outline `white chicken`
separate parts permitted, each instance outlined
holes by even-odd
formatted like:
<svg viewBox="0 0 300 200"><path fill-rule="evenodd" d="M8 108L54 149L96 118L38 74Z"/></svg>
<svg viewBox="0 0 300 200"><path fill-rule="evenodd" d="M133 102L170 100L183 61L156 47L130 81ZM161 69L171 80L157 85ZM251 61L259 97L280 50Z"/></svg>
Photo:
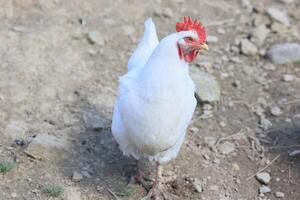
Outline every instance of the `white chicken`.
<svg viewBox="0 0 300 200"><path fill-rule="evenodd" d="M151 18L145 22L145 29L143 37L137 48L129 60L128 65L128 72L119 80L119 91L117 99L115 103L112 124L112 133L125 155L132 156L138 160L144 158L157 162L157 175L152 187L147 196L155 196L156 190L163 167L159 164L165 163L176 157L184 140L187 128L189 124L196 106L196 100L194 96L195 88L194 84L189 75L189 63L195 59L201 49L208 49L206 43L206 33L204 27L198 22L193 20L189 17L185 17L183 22L175 24L177 32L169 35L164 38L159 42L157 36L155 26Z"/></svg>

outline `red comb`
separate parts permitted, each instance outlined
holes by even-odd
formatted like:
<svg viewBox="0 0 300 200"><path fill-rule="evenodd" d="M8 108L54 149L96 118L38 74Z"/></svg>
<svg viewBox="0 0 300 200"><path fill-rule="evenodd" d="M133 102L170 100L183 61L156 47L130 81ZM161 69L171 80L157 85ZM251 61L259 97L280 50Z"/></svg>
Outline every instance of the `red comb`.
<svg viewBox="0 0 300 200"><path fill-rule="evenodd" d="M206 40L206 33L205 29L201 23L196 20L194 21L190 18L192 17L186 17L185 15L183 22L180 22L176 23L176 31L178 32L182 31L186 31L193 30L197 32L198 36L200 41L204 43Z"/></svg>

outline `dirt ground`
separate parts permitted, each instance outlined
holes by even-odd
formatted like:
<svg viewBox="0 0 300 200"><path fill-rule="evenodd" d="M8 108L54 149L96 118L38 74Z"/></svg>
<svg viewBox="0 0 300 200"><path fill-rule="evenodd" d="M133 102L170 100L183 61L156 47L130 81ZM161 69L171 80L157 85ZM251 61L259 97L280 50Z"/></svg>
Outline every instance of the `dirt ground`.
<svg viewBox="0 0 300 200"><path fill-rule="evenodd" d="M123 156L111 135L110 126L114 101L117 94L118 78L126 72L127 61L142 35L144 21L151 16L156 25L160 39L174 31L176 22L186 15L201 19L209 35L217 36L218 40L209 42L210 51L204 52L191 67L200 69L213 75L221 86L221 100L217 103L201 105L196 110L184 144L177 159L165 165L163 175L163 188L169 199L179 200L186 199L219 200L258 200L277 199L275 192L283 192L285 200L300 200L300 165L299 156L290 157L288 153L300 147L300 63L280 65L273 64L263 56L270 45L282 42L300 42L300 2L296 0L231 1L221 0L158 0L154 1L120 0L113 1L95 0L82 1L78 0L0 0L0 78L0 162L12 162L13 168L0 176L0 200L34 200L55 199L78 200L106 200L110 199L133 200L142 198L146 193L142 186L129 182L135 171L136 161ZM249 38L256 23L264 23L269 29L272 21L265 11L270 7L275 7L283 10L288 14L291 25L286 31L270 32L262 44L257 45L258 51L253 55L242 55L239 50L239 42L244 38ZM271 191L263 194L258 191L262 184L253 176L263 168L272 177L268 185ZM57 198L49 196L44 189L49 184L61 185L65 192ZM98 34L96 44L91 44L87 35L96 30ZM228 144L232 149L224 154L221 147ZM196 191L195 185L200 182L203 191ZM293 75L292 80L283 80L283 75ZM43 141L41 145L34 145L39 137ZM209 110L209 115L203 115L203 107Z"/></svg>

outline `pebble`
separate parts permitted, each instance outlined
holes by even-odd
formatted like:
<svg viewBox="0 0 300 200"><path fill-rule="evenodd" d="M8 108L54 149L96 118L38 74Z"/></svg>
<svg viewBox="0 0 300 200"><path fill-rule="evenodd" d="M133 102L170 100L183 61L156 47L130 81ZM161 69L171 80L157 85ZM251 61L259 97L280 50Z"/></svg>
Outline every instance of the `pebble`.
<svg viewBox="0 0 300 200"><path fill-rule="evenodd" d="M280 44L276 44L270 47L267 52L267 58L271 60L273 63L278 64L284 64L296 62L300 61L300 45L296 43L282 43Z"/></svg>
<svg viewBox="0 0 300 200"><path fill-rule="evenodd" d="M275 197L278 198L284 198L285 194L282 192L275 192Z"/></svg>
<svg viewBox="0 0 300 200"><path fill-rule="evenodd" d="M81 191L80 193L79 188L73 187L67 187L66 190L66 200L81 200Z"/></svg>
<svg viewBox="0 0 300 200"><path fill-rule="evenodd" d="M28 146L25 152L28 155L32 157L37 159L48 160L54 160L61 159L70 146L69 142L68 142L63 138L59 138L55 136L43 133L42 134L38 134L31 142Z"/></svg>
<svg viewBox="0 0 300 200"><path fill-rule="evenodd" d="M199 193L203 192L204 191L203 186L203 184L201 180L196 178L195 178L193 182L193 186L194 186L196 191Z"/></svg>
<svg viewBox="0 0 300 200"><path fill-rule="evenodd" d="M162 15L163 13L163 16L170 18L172 18L174 16L173 12L171 8L166 8L164 9Z"/></svg>
<svg viewBox="0 0 300 200"><path fill-rule="evenodd" d="M270 30L264 25L260 25L253 29L253 30L251 34L252 36L251 40L257 44L260 45L262 45L270 32Z"/></svg>
<svg viewBox="0 0 300 200"><path fill-rule="evenodd" d="M208 137L205 137L204 140L204 144L210 147L214 147L214 146L216 143L217 139L214 137L210 137L212 136Z"/></svg>
<svg viewBox="0 0 300 200"><path fill-rule="evenodd" d="M269 184L271 179L271 177L269 173L265 172L260 172L262 173L257 173L256 176L257 180L262 183L265 184Z"/></svg>
<svg viewBox="0 0 300 200"><path fill-rule="evenodd" d="M281 2L286 4L290 4L294 3L294 0L280 0Z"/></svg>
<svg viewBox="0 0 300 200"><path fill-rule="evenodd" d="M272 115L277 116L281 115L282 113L281 109L277 106L274 106L270 108L270 111Z"/></svg>
<svg viewBox="0 0 300 200"><path fill-rule="evenodd" d="M199 131L200 130L196 127L191 127L190 130L191 133L198 133Z"/></svg>
<svg viewBox="0 0 300 200"><path fill-rule="evenodd" d="M88 32L87 38L88 36L88 40L91 44L95 44L98 45L103 46L105 42L104 38L99 32L94 30L95 31L92 31Z"/></svg>
<svg viewBox="0 0 300 200"><path fill-rule="evenodd" d="M229 154L234 151L235 151L235 144L231 143L232 142L225 141L225 142L218 145L218 149L220 152L220 153L225 155Z"/></svg>
<svg viewBox="0 0 300 200"><path fill-rule="evenodd" d="M74 172L72 178L73 181L78 182L82 180L83 179L83 175L77 172Z"/></svg>
<svg viewBox="0 0 300 200"><path fill-rule="evenodd" d="M271 192L271 191L270 187L263 185L259 188L259 192L263 194Z"/></svg>
<svg viewBox="0 0 300 200"><path fill-rule="evenodd" d="M289 74L284 74L282 78L282 80L286 82L290 82L294 80L294 76Z"/></svg>
<svg viewBox="0 0 300 200"><path fill-rule="evenodd" d="M288 30L288 28L284 25L280 23L276 22L273 22L271 26L271 29L273 32L281 34L287 32Z"/></svg>
<svg viewBox="0 0 300 200"><path fill-rule="evenodd" d="M217 32L220 34L225 34L226 33L225 29L224 29L220 27L217 29Z"/></svg>
<svg viewBox="0 0 300 200"><path fill-rule="evenodd" d="M11 196L12 198L16 198L17 197L17 193L12 193Z"/></svg>
<svg viewBox="0 0 300 200"><path fill-rule="evenodd" d="M193 80L196 86L196 91L203 102L216 102L220 100L220 94L221 96L220 88L219 84L213 76L208 73L202 71L196 67L191 67L190 70L191 77Z"/></svg>
<svg viewBox="0 0 300 200"><path fill-rule="evenodd" d="M217 43L218 41L218 37L217 36L209 35L208 35L206 39L207 43Z"/></svg>
<svg viewBox="0 0 300 200"><path fill-rule="evenodd" d="M219 187L216 185L211 185L209 188L209 190L213 191L217 191L215 192L219 191Z"/></svg>
<svg viewBox="0 0 300 200"><path fill-rule="evenodd" d="M290 21L288 15L284 12L280 10L279 10L276 8L268 8L267 10L267 14L274 20L279 22L287 26L290 26Z"/></svg>
<svg viewBox="0 0 300 200"><path fill-rule="evenodd" d="M247 39L243 39L241 42L240 47L241 47L241 51L244 55L248 55L252 56L256 54L257 54L258 50L256 46L251 42Z"/></svg>

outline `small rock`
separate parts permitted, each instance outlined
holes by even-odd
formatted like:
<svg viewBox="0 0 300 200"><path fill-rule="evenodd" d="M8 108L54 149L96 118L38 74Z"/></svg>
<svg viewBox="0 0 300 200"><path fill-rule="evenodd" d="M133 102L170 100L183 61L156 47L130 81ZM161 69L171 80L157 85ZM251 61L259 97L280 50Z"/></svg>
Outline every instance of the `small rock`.
<svg viewBox="0 0 300 200"><path fill-rule="evenodd" d="M195 178L193 182L193 186L194 186L196 191L199 193L203 192L204 190L203 189L203 185L202 181L196 178Z"/></svg>
<svg viewBox="0 0 300 200"><path fill-rule="evenodd" d="M81 191L80 193L79 188L71 187L67 187L66 190L66 200L81 200Z"/></svg>
<svg viewBox="0 0 300 200"><path fill-rule="evenodd" d="M102 129L108 126L109 122L105 117L95 111L92 111L84 113L83 118L85 125L87 128L91 128L95 130Z"/></svg>
<svg viewBox="0 0 300 200"><path fill-rule="evenodd" d="M191 127L190 130L192 133L198 133L199 131L200 130L196 127Z"/></svg>
<svg viewBox="0 0 300 200"><path fill-rule="evenodd" d="M76 182L78 182L82 180L83 179L83 175L77 172L74 172L72 176L72 180Z"/></svg>
<svg viewBox="0 0 300 200"><path fill-rule="evenodd" d="M271 179L271 177L269 173L265 172L260 172L262 173L257 173L256 176L257 180L262 183L265 184L269 184Z"/></svg>
<svg viewBox="0 0 300 200"><path fill-rule="evenodd" d="M271 192L271 191L270 187L263 185L259 188L259 192L263 194Z"/></svg>
<svg viewBox="0 0 300 200"><path fill-rule="evenodd" d="M294 0L280 0L281 2L286 4L290 4L294 3Z"/></svg>
<svg viewBox="0 0 300 200"><path fill-rule="evenodd" d="M281 43L283 44L278 44L271 46L267 53L267 57L273 62L276 64L285 64L289 63L296 62L300 61L300 45L296 43Z"/></svg>
<svg viewBox="0 0 300 200"><path fill-rule="evenodd" d="M18 140L25 139L26 137L26 132L28 131L29 127L30 126L26 123L22 121L9 120L3 131L6 136L14 140Z"/></svg>
<svg viewBox="0 0 300 200"><path fill-rule="evenodd" d="M218 41L218 37L217 36L209 35L208 35L206 39L207 43L217 43Z"/></svg>
<svg viewBox="0 0 300 200"><path fill-rule="evenodd" d="M278 198L284 198L285 194L282 192L275 192L275 197Z"/></svg>
<svg viewBox="0 0 300 200"><path fill-rule="evenodd" d="M219 121L220 128L221 127L223 128L226 127L227 124L223 121Z"/></svg>
<svg viewBox="0 0 300 200"><path fill-rule="evenodd" d="M264 25L260 25L253 29L251 36L252 35L251 41L252 39L253 41L254 42L259 45L262 45L270 32L270 30Z"/></svg>
<svg viewBox="0 0 300 200"><path fill-rule="evenodd" d="M219 27L217 30L218 33L221 34L225 34L226 32L223 28Z"/></svg>
<svg viewBox="0 0 300 200"><path fill-rule="evenodd" d="M127 25L123 27L124 34L128 36L132 35L135 31L134 27L132 26Z"/></svg>
<svg viewBox="0 0 300 200"><path fill-rule="evenodd" d="M281 115L282 113L281 109L277 106L273 106L275 107L271 107L270 111L272 115L277 116Z"/></svg>
<svg viewBox="0 0 300 200"><path fill-rule="evenodd" d="M290 82L294 80L294 76L289 74L284 74L282 78L282 80L286 82Z"/></svg>
<svg viewBox="0 0 300 200"><path fill-rule="evenodd" d="M267 14L274 20L279 22L287 26L290 26L290 23L288 15L286 13L275 8L268 8L267 10Z"/></svg>
<svg viewBox="0 0 300 200"><path fill-rule="evenodd" d="M286 33L288 30L288 28L284 25L280 23L276 22L273 22L271 26L271 30L276 33L283 34L281 33Z"/></svg>
<svg viewBox="0 0 300 200"><path fill-rule="evenodd" d="M193 80L196 86L196 91L198 94L201 100L205 102L216 102L220 100L220 89L219 84L212 75L209 74L202 71L196 67L192 67L189 69L191 69L190 73Z"/></svg>
<svg viewBox="0 0 300 200"><path fill-rule="evenodd" d="M104 38L99 32L94 30L95 31L90 31L87 36L88 37L88 41L92 44L96 44L102 46L103 46L105 42Z"/></svg>
<svg viewBox="0 0 300 200"><path fill-rule="evenodd" d="M215 192L219 191L219 187L216 185L211 185L209 188L209 190L213 191L217 191Z"/></svg>
<svg viewBox="0 0 300 200"><path fill-rule="evenodd" d="M244 55L248 55L252 56L256 54L257 54L258 50L256 46L251 42L247 39L243 39L241 42L241 51Z"/></svg>
<svg viewBox="0 0 300 200"><path fill-rule="evenodd" d="M53 159L57 159L61 158L68 149L66 149L70 146L69 143L63 138L58 138L52 135L46 134L38 134L32 141L27 148L25 152L28 155L37 159L49 160Z"/></svg>
<svg viewBox="0 0 300 200"><path fill-rule="evenodd" d="M173 12L171 8L166 8L164 9L162 15L163 13L163 16L170 18L172 18L174 16Z"/></svg>
<svg viewBox="0 0 300 200"><path fill-rule="evenodd" d="M17 198L18 194L17 196L17 193L12 193L11 196L13 198Z"/></svg>
<svg viewBox="0 0 300 200"><path fill-rule="evenodd" d="M225 155L229 154L234 151L235 151L235 144L231 143L232 142L225 141L225 142L218 145L218 149L220 152L220 153Z"/></svg>
<svg viewBox="0 0 300 200"><path fill-rule="evenodd" d="M251 7L251 4L249 0L241 0L241 3L242 7L249 8L247 7Z"/></svg>
<svg viewBox="0 0 300 200"><path fill-rule="evenodd" d="M240 166L236 163L233 163L232 166L233 170L238 171L240 170Z"/></svg>
<svg viewBox="0 0 300 200"><path fill-rule="evenodd" d="M210 147L214 147L214 146L216 143L217 139L214 137L205 137L204 140L204 144Z"/></svg>

